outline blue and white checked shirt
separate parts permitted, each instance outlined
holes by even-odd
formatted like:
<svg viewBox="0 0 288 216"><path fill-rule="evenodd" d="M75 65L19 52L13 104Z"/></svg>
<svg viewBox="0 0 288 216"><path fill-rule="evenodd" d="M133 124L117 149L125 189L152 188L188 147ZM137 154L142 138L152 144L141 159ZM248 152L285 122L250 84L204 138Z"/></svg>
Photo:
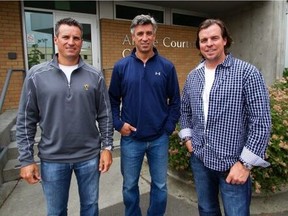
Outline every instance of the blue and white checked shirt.
<svg viewBox="0 0 288 216"><path fill-rule="evenodd" d="M269 99L269 94L262 76L255 66L235 58L229 53L223 63L217 66L215 73L215 79L209 97L209 105L206 129L204 123L203 103L202 96L205 82L204 71L204 62L200 63L196 68L189 73L183 89L181 101L181 113L180 122L181 130L179 134L180 138L191 137L194 154L203 161L204 165L209 168L218 171L226 171L240 159L252 165L266 167L270 164L264 160L266 148L267 148L270 136L271 121Z"/></svg>

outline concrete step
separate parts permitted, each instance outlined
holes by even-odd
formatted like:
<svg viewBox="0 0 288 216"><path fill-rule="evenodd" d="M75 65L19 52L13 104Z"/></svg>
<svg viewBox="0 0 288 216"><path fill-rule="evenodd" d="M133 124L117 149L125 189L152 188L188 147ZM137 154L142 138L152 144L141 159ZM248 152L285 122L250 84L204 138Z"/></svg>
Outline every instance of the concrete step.
<svg viewBox="0 0 288 216"><path fill-rule="evenodd" d="M16 140L16 125L15 125L11 128L10 133L10 138L11 142L15 142Z"/></svg>
<svg viewBox="0 0 288 216"><path fill-rule="evenodd" d="M18 159L17 158L15 159L9 159L5 165L3 169L3 178L4 182L7 182L17 180L19 179L19 177L20 163ZM116 145L112 154L114 159L120 156L120 149L118 144L117 146L117 142L119 142L120 141L115 141L116 143L115 143ZM38 165L39 163L40 165L40 160L36 154L34 159Z"/></svg>
<svg viewBox="0 0 288 216"><path fill-rule="evenodd" d="M10 143L7 150L7 154L8 160L4 167L2 172L3 178L3 182L7 182L17 180L19 179L20 162L18 160L18 150L16 142L15 141ZM116 134L114 140L114 150L112 154L114 159L115 158L120 156L120 140L117 140L117 137L121 137ZM38 164L40 164L40 160L37 155L38 153L38 148L37 146L40 140L40 137L36 137L35 140L34 150L35 160Z"/></svg>
<svg viewBox="0 0 288 216"><path fill-rule="evenodd" d="M18 150L18 149L16 141L10 143L7 150L7 154L8 160L15 159L17 159L19 155ZM113 158L115 153L118 157L119 156L120 140L118 140L114 138L114 147ZM40 137L36 137L35 139L34 150L34 155L37 155L38 153L38 144L40 140Z"/></svg>
<svg viewBox="0 0 288 216"><path fill-rule="evenodd" d="M19 155L18 150L18 149L16 141L9 143L7 154L9 155L7 155L8 159L17 159ZM34 149L34 153L35 155L38 154L38 147L37 147L40 140L40 137L36 137L35 140Z"/></svg>
<svg viewBox="0 0 288 216"><path fill-rule="evenodd" d="M11 128L10 133L10 138L11 142L15 142L16 140L16 125L15 125ZM41 130L39 126L39 124L37 127L37 131L35 137L36 139L36 137L40 137L41 135Z"/></svg>
<svg viewBox="0 0 288 216"><path fill-rule="evenodd" d="M10 138L11 142L15 142L16 140L16 125L14 125L11 129L10 134ZM114 141L116 140L120 140L121 135L120 134L118 131L114 131L114 135L113 137ZM37 126L37 131L35 136L35 140L36 138L41 136L41 130L39 126Z"/></svg>
<svg viewBox="0 0 288 216"><path fill-rule="evenodd" d="M3 170L3 177L4 182L7 182L17 180L20 178L19 173L20 168L20 164L18 160L19 159L10 159L6 164ZM40 163L40 159L36 156L35 155L35 160L38 165Z"/></svg>
<svg viewBox="0 0 288 216"><path fill-rule="evenodd" d="M8 146L8 152L7 150L8 156L8 160L13 159L17 159L19 154L18 151L16 140L16 126L13 126L12 130L11 128L11 142ZM117 148L121 147L120 146L120 140L121 136L119 132L115 130L113 138L114 140L114 148L117 152ZM40 139L41 132L40 134L40 129L38 126L37 132L35 137L34 152L35 155L38 154L38 148L37 146L40 141L41 137ZM116 151L115 154L118 154Z"/></svg>
<svg viewBox="0 0 288 216"><path fill-rule="evenodd" d="M19 155L18 150L17 144L16 141L10 143L7 149L7 156L8 160L17 159ZM113 157L117 156L119 156L120 152L119 153L120 144L120 140L114 139L114 146ZM40 137L36 137L35 139L34 150L34 155L37 155L38 153L38 144L40 140ZM114 155L115 153L115 156Z"/></svg>

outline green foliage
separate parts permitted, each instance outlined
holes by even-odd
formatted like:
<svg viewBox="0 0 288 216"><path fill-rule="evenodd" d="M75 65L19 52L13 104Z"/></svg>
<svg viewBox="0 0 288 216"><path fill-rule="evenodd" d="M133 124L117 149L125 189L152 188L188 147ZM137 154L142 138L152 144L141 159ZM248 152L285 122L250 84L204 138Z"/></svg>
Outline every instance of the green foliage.
<svg viewBox="0 0 288 216"><path fill-rule="evenodd" d="M272 125L271 136L266 156L271 165L267 168L256 167L252 169L251 174L253 181L253 186L254 192L258 193L265 192L265 193L274 192L281 189L282 186L286 186L288 182L288 69L285 69L283 73L283 78L277 81L269 88ZM189 155L187 152L186 147L182 145L180 138L178 136L179 127L177 126L175 132L170 136L169 151L169 166L173 169L180 171L190 171L189 164Z"/></svg>
<svg viewBox="0 0 288 216"><path fill-rule="evenodd" d="M169 166L173 169L177 170L178 171L189 170L189 159L190 155L188 151L187 150L185 145L182 145L182 143L178 135L179 126L177 124L177 127L173 134L170 136L169 145L169 159L168 157Z"/></svg>
<svg viewBox="0 0 288 216"><path fill-rule="evenodd" d="M267 151L267 158L271 165L267 168L256 168L252 170L252 176L254 181L254 185L255 191L259 193L262 190L266 192L270 191L275 192L288 183L288 69L285 69L283 73L283 78L275 82L269 89L270 96L270 100L272 123L272 127L270 140L269 145Z"/></svg>
<svg viewBox="0 0 288 216"><path fill-rule="evenodd" d="M32 47L33 48L28 55L28 64L30 69L31 67L40 63L41 55L43 55L43 54L38 48L38 44L33 44Z"/></svg>

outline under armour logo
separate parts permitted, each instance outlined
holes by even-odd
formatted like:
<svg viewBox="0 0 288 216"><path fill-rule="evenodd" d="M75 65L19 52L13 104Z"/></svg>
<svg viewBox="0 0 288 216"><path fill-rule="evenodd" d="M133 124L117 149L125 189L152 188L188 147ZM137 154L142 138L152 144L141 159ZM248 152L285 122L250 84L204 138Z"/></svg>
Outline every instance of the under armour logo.
<svg viewBox="0 0 288 216"><path fill-rule="evenodd" d="M155 72L155 76L156 75L160 76L161 74L161 72Z"/></svg>
<svg viewBox="0 0 288 216"><path fill-rule="evenodd" d="M84 90L86 90L86 92L89 88L89 84L84 84L83 88L84 86Z"/></svg>

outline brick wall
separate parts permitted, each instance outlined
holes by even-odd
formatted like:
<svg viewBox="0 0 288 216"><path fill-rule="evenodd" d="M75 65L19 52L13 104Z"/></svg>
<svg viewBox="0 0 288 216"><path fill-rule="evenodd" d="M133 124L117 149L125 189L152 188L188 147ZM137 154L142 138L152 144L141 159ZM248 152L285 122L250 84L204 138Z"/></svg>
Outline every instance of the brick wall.
<svg viewBox="0 0 288 216"><path fill-rule="evenodd" d="M196 33L197 29L192 27L183 27L175 26L159 25L158 28L156 38L157 42L156 46L160 54L173 62L176 68L181 91L182 89L188 73L199 63L200 59L199 53L194 44L196 37ZM102 60L103 67L107 85L109 85L111 76L112 68L116 61L122 58L122 52L126 49L131 49L135 46L132 43L130 32L130 22L128 21L111 20L107 19L100 19L101 31L101 38Z"/></svg>
<svg viewBox="0 0 288 216"><path fill-rule="evenodd" d="M199 52L194 45L196 29L192 27L181 27L175 26L159 25L156 38L157 42L156 46L160 54L172 61L176 67L181 91L187 75L192 68L200 61ZM11 68L18 69L24 69L24 65L21 18L21 10L20 3L16 1L0 1L0 25L1 29L0 40L0 90L1 92L5 81L7 70ZM124 54L128 54L130 49L133 49L134 45L133 45L129 29L130 21L124 21L105 19L101 19L100 23L102 62L107 85L109 85L113 66L122 56L124 50L128 50ZM22 73L17 72L12 75L2 111L2 112L8 109L17 109L23 82ZM17 59L13 60L8 60L8 52L15 52L17 55Z"/></svg>
<svg viewBox="0 0 288 216"><path fill-rule="evenodd" d="M23 46L22 40L21 11L20 1L0 1L0 27L1 31L0 38L0 90L1 93L6 78L7 70L11 68L18 69L24 69ZM2 112L8 109L14 109L18 107L19 100L23 82L23 78L22 73L13 73L11 78L8 90L2 110ZM17 59L13 60L8 60L8 52L15 52L17 55Z"/></svg>

